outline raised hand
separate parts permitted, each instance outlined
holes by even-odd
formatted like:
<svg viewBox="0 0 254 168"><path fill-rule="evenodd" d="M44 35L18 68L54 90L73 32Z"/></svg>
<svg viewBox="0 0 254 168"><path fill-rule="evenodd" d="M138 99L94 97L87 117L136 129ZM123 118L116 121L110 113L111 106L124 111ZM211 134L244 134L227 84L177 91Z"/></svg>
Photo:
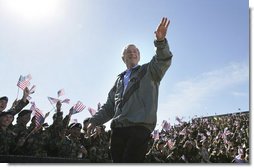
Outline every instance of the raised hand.
<svg viewBox="0 0 254 168"><path fill-rule="evenodd" d="M26 87L23 91L23 95L22 99L25 103L27 100L28 95L29 97L30 92L28 88Z"/></svg>
<svg viewBox="0 0 254 168"><path fill-rule="evenodd" d="M170 19L169 21L166 17L163 17L160 23L157 28L158 29L154 32L155 34L157 42L158 41L163 41L165 39L168 27L170 23Z"/></svg>
<svg viewBox="0 0 254 168"><path fill-rule="evenodd" d="M89 139L90 137L94 132L96 127L94 124L90 123L89 123L87 127L87 135Z"/></svg>
<svg viewBox="0 0 254 168"><path fill-rule="evenodd" d="M62 104L61 101L58 101L56 105L57 111L57 112L61 112L61 108Z"/></svg>

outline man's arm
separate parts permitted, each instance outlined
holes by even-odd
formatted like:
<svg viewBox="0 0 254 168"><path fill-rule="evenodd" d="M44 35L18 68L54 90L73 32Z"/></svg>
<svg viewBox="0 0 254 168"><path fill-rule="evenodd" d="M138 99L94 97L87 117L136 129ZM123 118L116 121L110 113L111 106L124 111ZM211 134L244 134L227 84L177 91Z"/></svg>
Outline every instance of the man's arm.
<svg viewBox="0 0 254 168"><path fill-rule="evenodd" d="M160 82L167 70L171 64L172 56L173 56L171 52L170 51L167 39L166 38L167 30L170 23L170 22L171 21L166 18L162 18L162 19L155 32L155 39L154 44L156 48L156 54L152 59L149 64L148 69L148 73L149 71L152 79L153 80L157 82Z"/></svg>
<svg viewBox="0 0 254 168"><path fill-rule="evenodd" d="M9 110L13 115L13 116L20 112L28 103L29 105L29 100L28 102L27 98L29 95L29 89L26 87L23 91L23 96L21 100L18 100L17 104Z"/></svg>
<svg viewBox="0 0 254 168"><path fill-rule="evenodd" d="M101 125L105 123L111 119L113 118L114 114L114 110L115 104L114 100L115 90L115 85L110 91L108 95L107 101L106 102L93 117L90 118L89 122L90 122L87 127L87 133L89 137L93 132L96 126Z"/></svg>

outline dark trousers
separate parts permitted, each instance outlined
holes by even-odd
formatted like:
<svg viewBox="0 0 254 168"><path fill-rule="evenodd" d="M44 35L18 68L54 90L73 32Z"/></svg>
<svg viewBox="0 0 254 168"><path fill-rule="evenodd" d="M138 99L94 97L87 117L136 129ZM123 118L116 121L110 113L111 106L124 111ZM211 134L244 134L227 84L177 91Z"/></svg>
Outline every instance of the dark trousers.
<svg viewBox="0 0 254 168"><path fill-rule="evenodd" d="M133 126L129 127L115 128L112 129L111 140L111 155L114 163L143 163L144 161L145 155L147 151L149 138L151 133L150 130L142 126Z"/></svg>

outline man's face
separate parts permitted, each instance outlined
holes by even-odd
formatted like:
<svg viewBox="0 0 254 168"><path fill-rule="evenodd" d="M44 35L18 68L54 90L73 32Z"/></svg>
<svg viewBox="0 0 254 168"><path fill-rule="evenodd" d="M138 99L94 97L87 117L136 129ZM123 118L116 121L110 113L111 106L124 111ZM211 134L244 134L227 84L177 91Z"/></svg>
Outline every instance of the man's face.
<svg viewBox="0 0 254 168"><path fill-rule="evenodd" d="M71 128L70 132L73 137L79 137L81 133L81 129L77 127L73 127L75 128Z"/></svg>
<svg viewBox="0 0 254 168"><path fill-rule="evenodd" d="M0 100L0 112L4 111L7 106L7 101L5 100Z"/></svg>
<svg viewBox="0 0 254 168"><path fill-rule="evenodd" d="M138 64L138 63L140 59L140 55L139 51L136 47L135 45L129 45L126 49L123 54L123 57L122 58L126 65L128 69L133 67Z"/></svg>
<svg viewBox="0 0 254 168"><path fill-rule="evenodd" d="M23 116L19 118L20 122L26 125L30 120L31 118L31 114L27 114L23 115Z"/></svg>
<svg viewBox="0 0 254 168"><path fill-rule="evenodd" d="M6 116L2 116L0 119L0 125L3 126L7 127L11 124L13 120L13 116L11 115L4 115Z"/></svg>

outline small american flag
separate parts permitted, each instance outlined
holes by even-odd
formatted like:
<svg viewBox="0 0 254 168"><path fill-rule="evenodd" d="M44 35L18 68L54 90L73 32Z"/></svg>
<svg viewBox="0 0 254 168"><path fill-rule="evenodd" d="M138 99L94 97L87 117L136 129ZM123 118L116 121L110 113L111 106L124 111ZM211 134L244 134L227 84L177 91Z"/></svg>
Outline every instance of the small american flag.
<svg viewBox="0 0 254 168"><path fill-rule="evenodd" d="M181 120L178 116L176 116L176 120L180 123L183 123L182 119L184 118L182 116Z"/></svg>
<svg viewBox="0 0 254 168"><path fill-rule="evenodd" d="M155 140L159 140L159 130L154 130L152 136L153 139Z"/></svg>
<svg viewBox="0 0 254 168"><path fill-rule="evenodd" d="M57 92L58 97L59 97L65 94L65 93L64 89L62 89Z"/></svg>
<svg viewBox="0 0 254 168"><path fill-rule="evenodd" d="M80 101L78 101L73 107L71 113L71 115L78 113L84 110L86 106Z"/></svg>
<svg viewBox="0 0 254 168"><path fill-rule="evenodd" d="M61 103L65 103L69 104L70 103L70 99L63 99L65 100L61 101Z"/></svg>
<svg viewBox="0 0 254 168"><path fill-rule="evenodd" d="M96 110L90 107L89 106L88 110L92 116L94 116L96 112Z"/></svg>
<svg viewBox="0 0 254 168"><path fill-rule="evenodd" d="M51 104L55 104L60 100L55 98L49 97L48 96L48 100L49 100Z"/></svg>
<svg viewBox="0 0 254 168"><path fill-rule="evenodd" d="M20 75L20 77L18 81L17 86L23 90L28 86L30 85L30 81L32 78L33 77L29 74L30 75L24 76Z"/></svg>
<svg viewBox="0 0 254 168"><path fill-rule="evenodd" d="M35 121L36 127L38 127L43 124L46 117L49 115L47 114L46 113L47 116L43 117L43 115L42 111L37 108L35 104L35 102L31 102L32 106L31 105L30 109L34 115L35 117Z"/></svg>
<svg viewBox="0 0 254 168"><path fill-rule="evenodd" d="M174 144L174 140L173 142L170 138L167 142L167 144L170 150L171 149L173 148L175 143Z"/></svg>
<svg viewBox="0 0 254 168"><path fill-rule="evenodd" d="M36 127L37 127L41 126L44 122L45 119L43 115L42 111L40 111L37 107L35 110L35 121Z"/></svg>
<svg viewBox="0 0 254 168"><path fill-rule="evenodd" d="M163 120L162 125L162 129L164 129L166 131L170 129L170 123L165 120Z"/></svg>
<svg viewBox="0 0 254 168"><path fill-rule="evenodd" d="M31 111L34 112L36 108L35 102L31 102L32 106L30 108Z"/></svg>

